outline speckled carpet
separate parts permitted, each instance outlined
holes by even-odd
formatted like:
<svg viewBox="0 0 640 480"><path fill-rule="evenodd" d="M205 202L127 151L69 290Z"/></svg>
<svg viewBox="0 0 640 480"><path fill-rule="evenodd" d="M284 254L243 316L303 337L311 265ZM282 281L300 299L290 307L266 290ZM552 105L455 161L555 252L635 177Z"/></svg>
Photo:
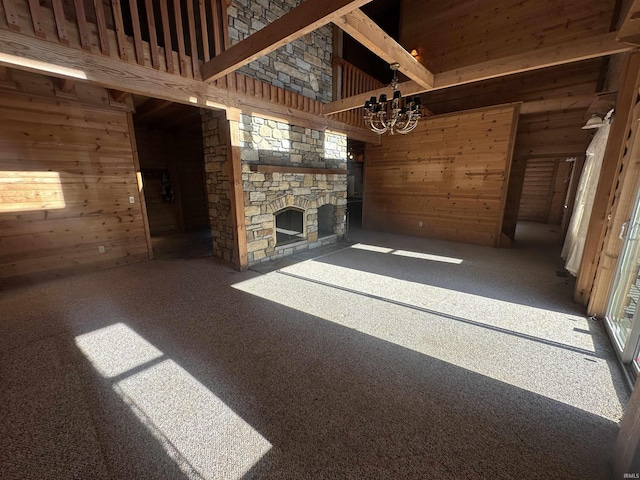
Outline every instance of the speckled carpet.
<svg viewBox="0 0 640 480"><path fill-rule="evenodd" d="M235 272L211 259L154 261L0 292L0 478L7 479L435 479L608 479L611 448L629 395L601 323L585 318L571 300L571 279L559 277L557 236L549 226L528 224L519 229L521 240L509 251L360 231L350 234L356 245L268 273Z"/></svg>

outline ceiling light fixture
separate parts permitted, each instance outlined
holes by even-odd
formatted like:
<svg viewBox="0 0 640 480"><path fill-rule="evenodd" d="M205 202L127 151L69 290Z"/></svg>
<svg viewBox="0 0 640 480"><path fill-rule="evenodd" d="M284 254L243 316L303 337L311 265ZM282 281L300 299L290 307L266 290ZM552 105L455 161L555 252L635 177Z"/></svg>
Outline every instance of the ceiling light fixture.
<svg viewBox="0 0 640 480"><path fill-rule="evenodd" d="M389 66L393 70L394 74L390 87L393 89L393 97L391 101L387 101L387 94L381 94L379 100L375 96L364 103L364 120L366 125L374 132L380 135L384 134L388 132L392 135L396 133L407 134L416 128L420 115L421 101L419 96L409 96L403 99L398 87L397 71L399 67L399 63L394 63Z"/></svg>

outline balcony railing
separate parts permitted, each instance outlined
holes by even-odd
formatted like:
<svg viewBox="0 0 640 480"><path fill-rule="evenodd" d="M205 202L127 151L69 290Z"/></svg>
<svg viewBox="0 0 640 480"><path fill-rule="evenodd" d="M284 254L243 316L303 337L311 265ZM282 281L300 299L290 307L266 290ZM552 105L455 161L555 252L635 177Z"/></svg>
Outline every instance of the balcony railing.
<svg viewBox="0 0 640 480"><path fill-rule="evenodd" d="M200 80L202 63L208 61L229 47L227 7L226 0L1 0L0 5L0 29L7 29L55 43L136 64L178 76ZM215 81L213 85L309 113L322 114L322 104L318 101L236 72ZM149 96L153 97L153 91L149 91Z"/></svg>
<svg viewBox="0 0 640 480"><path fill-rule="evenodd" d="M384 87L383 83L341 58L334 58L333 63L334 81L339 81L338 90L340 93L340 99L359 94ZM363 108L359 108L339 113L331 117L334 119L351 125L363 127L363 116L364 112Z"/></svg>

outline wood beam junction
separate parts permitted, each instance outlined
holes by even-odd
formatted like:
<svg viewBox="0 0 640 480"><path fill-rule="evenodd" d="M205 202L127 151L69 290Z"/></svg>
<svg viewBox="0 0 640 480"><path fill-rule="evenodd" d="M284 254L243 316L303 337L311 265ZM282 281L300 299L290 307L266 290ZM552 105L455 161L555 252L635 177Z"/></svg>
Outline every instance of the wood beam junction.
<svg viewBox="0 0 640 480"><path fill-rule="evenodd" d="M263 56L321 27L370 2L372 0L307 0L302 3L260 30L252 34L242 41L222 52L211 60L202 65L202 74L203 80L212 81L222 77Z"/></svg>

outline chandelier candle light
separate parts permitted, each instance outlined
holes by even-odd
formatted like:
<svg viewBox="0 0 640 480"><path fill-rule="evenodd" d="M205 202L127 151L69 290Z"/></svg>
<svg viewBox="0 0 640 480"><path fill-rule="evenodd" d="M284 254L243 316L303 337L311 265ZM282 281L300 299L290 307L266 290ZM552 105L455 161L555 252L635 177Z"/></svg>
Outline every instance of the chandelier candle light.
<svg viewBox="0 0 640 480"><path fill-rule="evenodd" d="M392 81L390 85L393 90L393 99L389 102L386 94L381 94L379 100L375 96L365 102L364 107L364 120L366 125L374 132L380 135L384 134L388 132L392 135L396 133L406 134L414 130L421 115L420 111L421 101L419 96L410 96L403 99L398 87L397 71L399 67L399 63L394 63L389 66L395 72Z"/></svg>

